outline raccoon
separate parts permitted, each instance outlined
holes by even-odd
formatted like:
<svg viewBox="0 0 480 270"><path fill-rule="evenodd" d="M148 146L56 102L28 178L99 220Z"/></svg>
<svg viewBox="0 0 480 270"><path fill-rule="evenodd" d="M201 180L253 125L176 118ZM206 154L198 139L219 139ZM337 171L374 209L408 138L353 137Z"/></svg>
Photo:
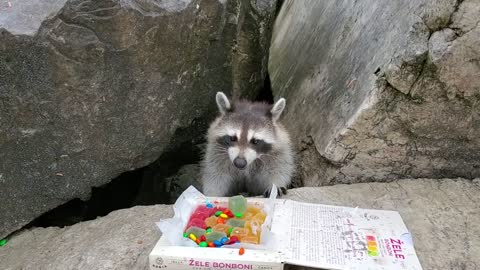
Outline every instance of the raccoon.
<svg viewBox="0 0 480 270"><path fill-rule="evenodd" d="M207 146L202 165L201 179L204 194L208 196L230 196L245 192L252 196L261 195L268 197L273 184L277 185L279 195L286 194L294 169L294 158L289 135L285 128L278 121L287 103L284 98L279 99L274 105L257 102L251 102L243 100L231 104L224 93L218 92L216 96L216 101L220 114L210 125L207 135Z"/></svg>

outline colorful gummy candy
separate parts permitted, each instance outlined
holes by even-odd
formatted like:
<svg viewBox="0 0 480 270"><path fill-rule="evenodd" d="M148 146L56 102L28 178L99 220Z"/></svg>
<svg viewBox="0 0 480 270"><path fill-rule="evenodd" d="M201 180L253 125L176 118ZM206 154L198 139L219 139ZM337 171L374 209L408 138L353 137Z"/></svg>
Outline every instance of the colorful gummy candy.
<svg viewBox="0 0 480 270"><path fill-rule="evenodd" d="M186 228L187 228L183 235L195 242L201 247L219 247L240 242L242 243L259 244L260 240L261 227L266 218L266 215L260 208L247 204L247 199L240 195L229 198L228 204L228 208L217 206L208 201L205 205L199 206L192 214Z"/></svg>

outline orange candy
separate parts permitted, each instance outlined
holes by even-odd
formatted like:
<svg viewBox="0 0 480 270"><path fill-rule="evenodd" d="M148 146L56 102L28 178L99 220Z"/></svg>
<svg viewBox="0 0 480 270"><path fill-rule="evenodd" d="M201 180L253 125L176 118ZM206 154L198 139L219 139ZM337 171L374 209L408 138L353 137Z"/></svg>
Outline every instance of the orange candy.
<svg viewBox="0 0 480 270"><path fill-rule="evenodd" d="M245 250L242 246L239 250L239 255L243 255L245 252Z"/></svg>
<svg viewBox="0 0 480 270"><path fill-rule="evenodd" d="M222 232L226 234L228 234L229 226L225 224L216 224L216 225L212 227L212 229L213 231Z"/></svg>
<svg viewBox="0 0 480 270"><path fill-rule="evenodd" d="M207 227L214 227L217 223L217 217L213 216L210 217L206 219L205 218L205 223Z"/></svg>

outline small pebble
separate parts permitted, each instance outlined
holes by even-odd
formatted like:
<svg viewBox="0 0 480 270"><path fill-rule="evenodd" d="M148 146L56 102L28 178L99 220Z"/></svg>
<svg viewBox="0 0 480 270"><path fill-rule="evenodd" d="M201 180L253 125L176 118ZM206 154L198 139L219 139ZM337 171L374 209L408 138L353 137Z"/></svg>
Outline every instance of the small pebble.
<svg viewBox="0 0 480 270"><path fill-rule="evenodd" d="M239 249L239 255L243 255L245 253L245 249L243 247Z"/></svg>
<svg viewBox="0 0 480 270"><path fill-rule="evenodd" d="M202 247L207 247L208 246L207 242L203 241L199 243L199 246Z"/></svg>

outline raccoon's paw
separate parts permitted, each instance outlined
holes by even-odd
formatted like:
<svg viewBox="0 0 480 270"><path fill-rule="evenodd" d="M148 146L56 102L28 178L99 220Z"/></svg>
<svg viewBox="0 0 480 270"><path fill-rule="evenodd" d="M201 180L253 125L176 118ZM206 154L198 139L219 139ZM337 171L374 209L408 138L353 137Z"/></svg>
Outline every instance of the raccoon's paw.
<svg viewBox="0 0 480 270"><path fill-rule="evenodd" d="M287 188L283 187L278 187L277 190L277 197L282 197L282 195L286 195L287 193ZM266 198L270 197L271 189L270 187L269 189L267 189L264 193L264 197Z"/></svg>

